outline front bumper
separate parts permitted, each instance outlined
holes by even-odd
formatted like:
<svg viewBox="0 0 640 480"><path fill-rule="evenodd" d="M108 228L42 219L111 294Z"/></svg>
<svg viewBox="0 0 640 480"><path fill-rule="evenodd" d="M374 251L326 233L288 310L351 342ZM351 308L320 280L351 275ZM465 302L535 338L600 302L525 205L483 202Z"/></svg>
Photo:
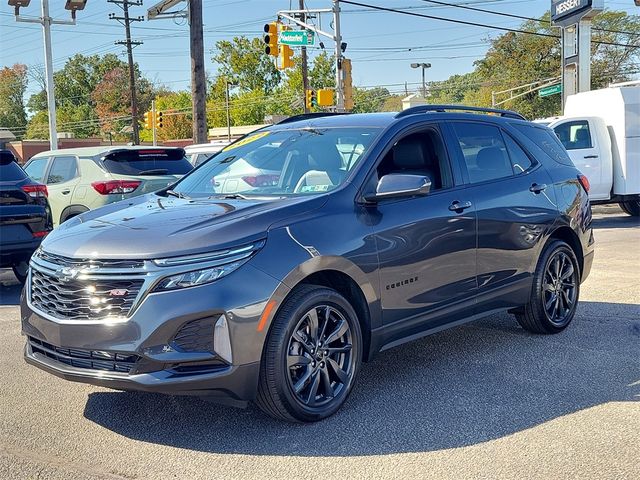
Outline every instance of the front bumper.
<svg viewBox="0 0 640 480"><path fill-rule="evenodd" d="M64 379L122 390L134 390L181 395L204 395L222 403L241 405L255 398L261 354L266 332L256 329L267 301L281 283L246 263L235 272L211 284L160 293L147 294L127 321L86 323L51 319L31 306L27 300L29 284L21 301L22 332L28 339L24 354L26 362ZM176 336L185 326L210 319L212 324L224 315L228 326L233 361L227 362L210 349L200 348L183 348L176 344ZM100 363L79 359L78 354L94 355L133 355L137 358L130 371L124 372L94 367ZM210 335L214 331L204 328L201 335ZM69 356L69 351L76 352L76 356Z"/></svg>

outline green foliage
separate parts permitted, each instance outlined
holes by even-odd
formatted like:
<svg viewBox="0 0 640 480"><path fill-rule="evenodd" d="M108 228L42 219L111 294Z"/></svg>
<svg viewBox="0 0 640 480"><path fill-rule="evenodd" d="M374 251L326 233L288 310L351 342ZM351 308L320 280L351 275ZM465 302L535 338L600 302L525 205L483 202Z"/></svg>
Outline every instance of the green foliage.
<svg viewBox="0 0 640 480"><path fill-rule="evenodd" d="M15 130L16 137L20 135L26 123L26 115L23 97L27 87L27 66L20 64L16 64L11 67L5 67L0 70L0 127L6 127Z"/></svg>

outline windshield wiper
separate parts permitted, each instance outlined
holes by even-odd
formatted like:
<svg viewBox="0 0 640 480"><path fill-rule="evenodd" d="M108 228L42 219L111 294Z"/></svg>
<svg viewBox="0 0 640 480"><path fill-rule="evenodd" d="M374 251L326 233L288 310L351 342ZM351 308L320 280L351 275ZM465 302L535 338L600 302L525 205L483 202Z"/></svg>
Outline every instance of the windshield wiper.
<svg viewBox="0 0 640 480"><path fill-rule="evenodd" d="M249 198L239 193L233 193L235 194L230 194L222 195L222 198L227 199L241 199L246 200Z"/></svg>
<svg viewBox="0 0 640 480"><path fill-rule="evenodd" d="M182 193L169 189L170 190L166 190L166 194L169 195L182 199L190 199L190 197Z"/></svg>
<svg viewBox="0 0 640 480"><path fill-rule="evenodd" d="M137 172L136 175L164 175L168 173L168 169L148 169L150 170L145 170Z"/></svg>

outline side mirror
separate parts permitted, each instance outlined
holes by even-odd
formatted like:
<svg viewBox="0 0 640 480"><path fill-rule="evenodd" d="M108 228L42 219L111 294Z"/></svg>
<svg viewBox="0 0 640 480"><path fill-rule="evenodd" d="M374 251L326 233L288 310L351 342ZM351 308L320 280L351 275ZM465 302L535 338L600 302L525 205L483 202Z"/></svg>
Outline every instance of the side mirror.
<svg viewBox="0 0 640 480"><path fill-rule="evenodd" d="M379 181L375 193L364 196L366 203L376 203L382 200L394 198L401 198L415 196L426 196L430 191L432 183L430 178L425 175L420 175L394 173L383 176Z"/></svg>

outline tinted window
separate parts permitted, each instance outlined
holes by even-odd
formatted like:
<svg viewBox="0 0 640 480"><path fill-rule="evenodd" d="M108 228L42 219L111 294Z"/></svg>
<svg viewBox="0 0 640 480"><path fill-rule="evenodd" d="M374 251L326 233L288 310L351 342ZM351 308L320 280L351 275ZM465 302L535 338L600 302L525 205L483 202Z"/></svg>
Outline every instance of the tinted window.
<svg viewBox="0 0 640 480"><path fill-rule="evenodd" d="M513 170L516 174L521 173L529 169L533 165L529 157L523 149L507 134L503 134L503 136L511 162Z"/></svg>
<svg viewBox="0 0 640 480"><path fill-rule="evenodd" d="M27 177L25 173L22 169L14 160L13 156L3 155L0 159L0 182L9 181L13 181L22 180Z"/></svg>
<svg viewBox="0 0 640 480"><path fill-rule="evenodd" d="M512 125L533 142L547 155L557 162L566 165L573 165L573 164L565 149L551 129L527 124L513 123Z"/></svg>
<svg viewBox="0 0 640 480"><path fill-rule="evenodd" d="M583 120L584 121L575 121L563 123L554 127L554 131L561 142L566 149L569 150L592 148L592 141L588 122Z"/></svg>
<svg viewBox="0 0 640 480"><path fill-rule="evenodd" d="M180 175L189 172L193 167L186 157L182 149L154 149L152 150L130 150L113 152L106 155L104 161L105 168L111 173L125 175Z"/></svg>
<svg viewBox="0 0 640 480"><path fill-rule="evenodd" d="M47 184L53 184L66 182L76 177L77 175L77 163L75 157L54 157L47 179Z"/></svg>
<svg viewBox="0 0 640 480"><path fill-rule="evenodd" d="M427 175L431 181L431 191L452 186L452 178L447 155L439 132L432 128L425 130L410 134L398 140L377 167L378 180L385 175L393 173L420 175Z"/></svg>
<svg viewBox="0 0 640 480"><path fill-rule="evenodd" d="M31 160L25 168L26 173L30 177L35 181L43 183L43 178L45 169L49 158L39 158Z"/></svg>
<svg viewBox="0 0 640 480"><path fill-rule="evenodd" d="M456 134L467 166L470 182L475 183L506 177L513 175L513 171L507 150L501 134L499 128L489 125L476 123L454 122L453 127Z"/></svg>

